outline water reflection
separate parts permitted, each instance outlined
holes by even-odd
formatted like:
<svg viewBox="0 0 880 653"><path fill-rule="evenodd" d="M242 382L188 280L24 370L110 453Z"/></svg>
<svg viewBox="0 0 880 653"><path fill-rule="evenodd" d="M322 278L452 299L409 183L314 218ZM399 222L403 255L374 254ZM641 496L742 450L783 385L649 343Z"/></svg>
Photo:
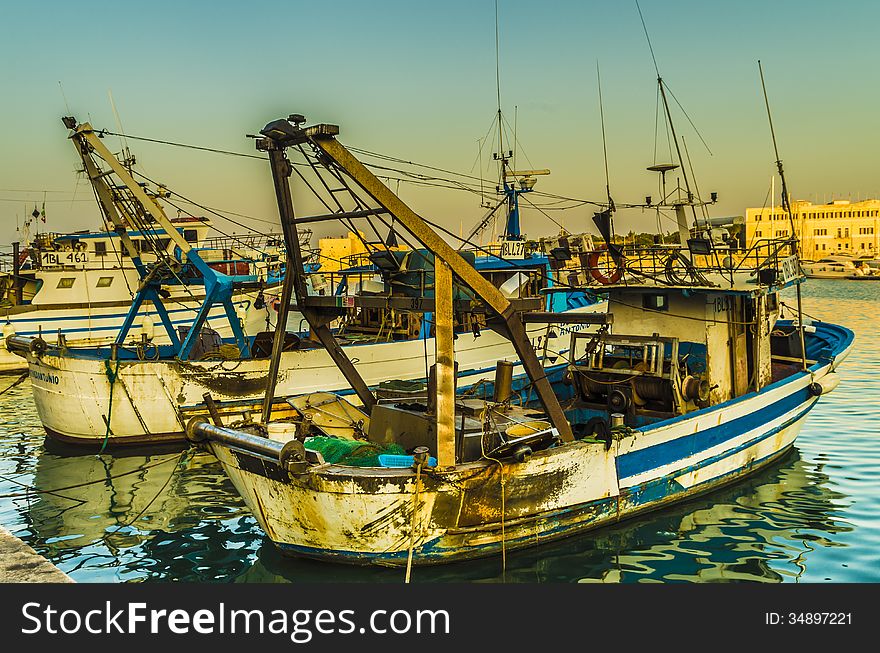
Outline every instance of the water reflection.
<svg viewBox="0 0 880 653"><path fill-rule="evenodd" d="M247 564L247 549L261 539L261 534L212 455L187 451L145 455L62 455L45 445L38 456L32 484L39 489L68 488L57 492L40 494L30 501L23 515L32 533L32 545L61 566L70 564L72 570L90 569L90 575L101 569L111 569L120 578L207 580L221 579L241 571L241 565Z"/></svg>

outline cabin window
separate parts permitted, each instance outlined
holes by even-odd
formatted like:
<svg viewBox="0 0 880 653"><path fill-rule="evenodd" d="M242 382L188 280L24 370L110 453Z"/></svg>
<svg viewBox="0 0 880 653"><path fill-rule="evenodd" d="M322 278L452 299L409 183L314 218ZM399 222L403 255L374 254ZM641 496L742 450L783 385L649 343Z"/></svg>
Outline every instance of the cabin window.
<svg viewBox="0 0 880 653"><path fill-rule="evenodd" d="M100 277L97 282L96 287L103 288L111 286L113 281L113 277Z"/></svg>
<svg viewBox="0 0 880 653"><path fill-rule="evenodd" d="M170 243L170 238L160 238L158 242L159 242L159 246L161 251L167 251L168 247Z"/></svg>
<svg viewBox="0 0 880 653"><path fill-rule="evenodd" d="M75 278L61 278L57 284L57 288L61 289L62 288L71 288L75 282Z"/></svg>
<svg viewBox="0 0 880 653"><path fill-rule="evenodd" d="M184 239L190 243L197 242L198 238L197 235L197 231L194 229L186 229L183 231Z"/></svg>
<svg viewBox="0 0 880 653"><path fill-rule="evenodd" d="M107 243L104 241L95 241L94 246L94 251L96 256L106 256L107 252Z"/></svg>
<svg viewBox="0 0 880 653"><path fill-rule="evenodd" d="M644 295L643 296L643 307L650 310L661 311L667 311L669 306L668 295L664 293L649 293Z"/></svg>

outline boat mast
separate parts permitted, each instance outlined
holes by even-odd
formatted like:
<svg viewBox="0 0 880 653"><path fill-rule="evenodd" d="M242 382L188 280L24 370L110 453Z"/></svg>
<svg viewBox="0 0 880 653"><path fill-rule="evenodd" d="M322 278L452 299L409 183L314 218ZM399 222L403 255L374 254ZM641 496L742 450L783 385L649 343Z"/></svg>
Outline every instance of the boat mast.
<svg viewBox="0 0 880 653"><path fill-rule="evenodd" d="M782 160L780 160L772 119L761 63L758 59L758 65L772 139L778 172L781 180L782 206L788 215L791 229L793 253L800 261L800 254L799 239L796 232L794 219L790 204L788 191L784 175ZM798 321L798 329L800 337L802 370L807 371L802 305L801 283L797 282L796 286Z"/></svg>
<svg viewBox="0 0 880 653"><path fill-rule="evenodd" d="M657 82L663 103L665 116L675 145L676 152L684 181L687 194L687 203L691 206L695 227L698 222L694 200L681 151L668 103L665 87L653 49L645 22L638 1L636 0L636 4L657 76ZM687 247L687 240L690 236L690 231L688 226L683 203L676 199L675 208L679 233L680 243L683 249Z"/></svg>

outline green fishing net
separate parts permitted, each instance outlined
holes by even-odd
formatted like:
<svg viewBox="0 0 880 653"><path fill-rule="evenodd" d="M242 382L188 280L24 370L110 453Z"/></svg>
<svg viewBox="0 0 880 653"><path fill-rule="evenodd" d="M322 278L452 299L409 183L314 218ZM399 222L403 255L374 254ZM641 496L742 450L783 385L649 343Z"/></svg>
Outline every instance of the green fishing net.
<svg viewBox="0 0 880 653"><path fill-rule="evenodd" d="M305 439L304 444L306 448L320 452L327 463L347 465L359 467L380 467L378 456L383 454L406 455L406 451L399 445L395 443L384 445L358 440L352 440L323 436L312 436Z"/></svg>

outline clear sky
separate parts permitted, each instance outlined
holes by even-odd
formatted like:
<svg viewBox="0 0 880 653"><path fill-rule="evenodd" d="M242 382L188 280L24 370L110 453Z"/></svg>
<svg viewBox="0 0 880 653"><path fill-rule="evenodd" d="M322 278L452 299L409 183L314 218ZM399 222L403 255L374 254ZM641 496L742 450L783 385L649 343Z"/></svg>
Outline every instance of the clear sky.
<svg viewBox="0 0 880 653"><path fill-rule="evenodd" d="M88 1L3 2L0 23L0 176L1 244L16 239L16 224L45 199L49 228L58 231L99 227L98 212L87 185L73 173L79 162L59 117L68 113L116 132L109 90L127 134L250 153L254 143L244 135L295 111L314 121L340 124L342 143L456 171L479 175L478 141L487 134L496 111L495 0L302 2L298 0L102 2ZM685 138L702 195L720 194L712 215L741 215L747 206L764 206L775 165L757 64L762 60L781 155L792 194L802 200L880 197L875 159L880 149L880 55L876 46L880 1L744 0L723 3L692 0L640 0L661 74L700 132L696 132L673 102L675 125ZM536 189L583 199L604 200L605 186L596 68L601 72L611 189L618 204L657 195L656 177L644 169L655 162L656 75L635 2L499 0L500 84L504 117L517 127L518 167L551 168ZM129 141L145 174L204 204L270 221L277 218L268 163ZM478 195L400 184L400 195L423 215L456 229L468 229L483 213ZM532 237L556 232L558 227L536 210L524 213L524 230ZM587 227L592 207L549 213L573 232ZM618 229L652 230L653 213L618 211ZM491 141L485 145L481 167L488 180L494 176ZM656 159L669 159L664 136Z"/></svg>

